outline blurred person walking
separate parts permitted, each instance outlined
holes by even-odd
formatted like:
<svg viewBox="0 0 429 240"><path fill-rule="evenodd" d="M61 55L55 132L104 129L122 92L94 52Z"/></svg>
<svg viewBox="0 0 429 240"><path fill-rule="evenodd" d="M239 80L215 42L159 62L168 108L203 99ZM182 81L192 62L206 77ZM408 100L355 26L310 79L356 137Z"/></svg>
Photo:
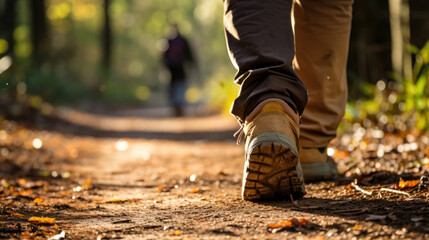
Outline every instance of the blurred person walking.
<svg viewBox="0 0 429 240"><path fill-rule="evenodd" d="M195 63L190 46L187 40L179 31L177 24L171 24L171 34L168 40L168 45L167 49L163 52L163 61L170 73L169 100L170 103L173 108L175 116L183 116L185 103L186 80L187 79L185 66L187 62L193 64Z"/></svg>
<svg viewBox="0 0 429 240"><path fill-rule="evenodd" d="M280 198L285 199L302 197L306 193L304 181L313 181L335 179L338 175L337 166L327 154L327 146L336 135L337 128L344 114L347 97L346 66L348 53L353 0L271 0L267 1L251 0L224 0L224 27L230 57L237 70L235 81L241 88L238 96L233 103L231 112L238 119L241 126L238 142L244 135L245 141L245 162L241 196L246 200L254 200Z"/></svg>

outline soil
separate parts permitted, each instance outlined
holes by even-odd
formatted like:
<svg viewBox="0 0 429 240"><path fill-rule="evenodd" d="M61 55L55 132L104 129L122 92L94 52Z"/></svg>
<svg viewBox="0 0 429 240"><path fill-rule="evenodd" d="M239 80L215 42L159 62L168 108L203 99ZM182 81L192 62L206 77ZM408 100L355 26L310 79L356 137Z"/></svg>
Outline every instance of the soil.
<svg viewBox="0 0 429 240"><path fill-rule="evenodd" d="M379 130L366 128L366 134L357 135L359 128L334 140L331 150L343 173L339 180L306 184L305 198L293 201L250 202L241 200L240 192L244 158L243 145L236 145L233 135L238 126L232 117L215 114L199 109L190 110L187 117L169 117L168 109L133 109L94 113L63 108L56 110L55 120L39 117L32 125L4 119L0 128L0 239L60 239L61 233L67 239L304 239L429 239L429 233L428 150L427 136L417 133L377 135ZM30 217L55 218L53 223L29 222ZM383 144L383 155L379 152Z"/></svg>

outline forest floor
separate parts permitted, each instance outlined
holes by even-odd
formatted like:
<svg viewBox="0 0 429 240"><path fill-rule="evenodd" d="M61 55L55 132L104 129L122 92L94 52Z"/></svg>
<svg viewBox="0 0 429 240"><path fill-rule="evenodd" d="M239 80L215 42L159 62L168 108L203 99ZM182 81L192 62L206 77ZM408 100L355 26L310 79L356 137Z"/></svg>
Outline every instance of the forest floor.
<svg viewBox="0 0 429 240"><path fill-rule="evenodd" d="M190 116L179 118L168 117L167 109L134 109L111 111L87 112L64 108L56 110L56 119L39 117L31 124L4 119L0 128L0 239L77 239L315 239L429 239L429 137L416 132L387 133L372 127L365 128L355 123L352 131L337 138L329 150L338 163L342 176L338 181L306 184L307 195L302 199L294 201L249 202L241 200L240 193L243 163L243 145L237 146L232 136L238 126L232 117L207 113L198 109L191 111Z"/></svg>

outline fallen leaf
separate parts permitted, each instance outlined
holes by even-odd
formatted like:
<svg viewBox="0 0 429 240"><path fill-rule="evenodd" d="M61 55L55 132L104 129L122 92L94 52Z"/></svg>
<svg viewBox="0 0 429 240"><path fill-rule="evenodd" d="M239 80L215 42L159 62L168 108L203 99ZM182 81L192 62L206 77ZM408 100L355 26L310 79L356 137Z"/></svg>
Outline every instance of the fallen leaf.
<svg viewBox="0 0 429 240"><path fill-rule="evenodd" d="M420 183L420 180L409 180L405 181L401 178L400 178L398 186L399 186L399 189L410 188L414 187Z"/></svg>
<svg viewBox="0 0 429 240"><path fill-rule="evenodd" d="M45 200L41 198L37 198L32 201L37 204L44 202L43 201Z"/></svg>
<svg viewBox="0 0 429 240"><path fill-rule="evenodd" d="M22 214L17 213L11 210L6 210L6 212L14 216L19 217L24 217L24 215Z"/></svg>
<svg viewBox="0 0 429 240"><path fill-rule="evenodd" d="M55 220L55 218L42 218L36 217L32 217L28 219L29 222L33 222L45 224L54 224Z"/></svg>
<svg viewBox="0 0 429 240"><path fill-rule="evenodd" d="M153 203L162 203L163 201L163 199L159 197L153 201L155 202Z"/></svg>
<svg viewBox="0 0 429 240"><path fill-rule="evenodd" d="M176 232L172 233L170 233L170 236L178 236L182 233L178 230Z"/></svg>
<svg viewBox="0 0 429 240"><path fill-rule="evenodd" d="M292 227L293 225L291 221L281 221L280 223L276 224L269 224L268 227L271 228L279 228Z"/></svg>
<svg viewBox="0 0 429 240"><path fill-rule="evenodd" d="M274 233L286 228L299 227L305 226L306 224L310 222L310 220L306 219L303 218L303 219L292 218L291 220L287 221L282 221L276 224L275 224L272 223L268 224L268 229L272 232Z"/></svg>
<svg viewBox="0 0 429 240"><path fill-rule="evenodd" d="M310 222L310 220L302 218L302 219L299 220L299 224L301 225L305 225L305 224Z"/></svg>
<svg viewBox="0 0 429 240"><path fill-rule="evenodd" d="M200 191L200 189L193 189L189 192L192 193L199 193Z"/></svg>
<svg viewBox="0 0 429 240"><path fill-rule="evenodd" d="M81 186L82 189L86 189L86 190L91 188L93 186L91 185L92 181L91 178L87 178L86 180Z"/></svg>
<svg viewBox="0 0 429 240"><path fill-rule="evenodd" d="M26 190L22 191L16 192L11 193L15 196L28 196L32 194L34 192L31 190Z"/></svg>
<svg viewBox="0 0 429 240"><path fill-rule="evenodd" d="M18 182L18 184L22 186L26 184L26 180L24 179L19 179Z"/></svg>
<svg viewBox="0 0 429 240"><path fill-rule="evenodd" d="M119 199L113 199L105 201L105 203L121 203L125 202L125 200Z"/></svg>
<svg viewBox="0 0 429 240"><path fill-rule="evenodd" d="M353 230L362 230L363 228L363 226L359 225L355 225L353 228Z"/></svg>
<svg viewBox="0 0 429 240"><path fill-rule="evenodd" d="M28 232L22 232L21 234L21 238L19 239L33 239L33 235L31 234L27 231Z"/></svg>

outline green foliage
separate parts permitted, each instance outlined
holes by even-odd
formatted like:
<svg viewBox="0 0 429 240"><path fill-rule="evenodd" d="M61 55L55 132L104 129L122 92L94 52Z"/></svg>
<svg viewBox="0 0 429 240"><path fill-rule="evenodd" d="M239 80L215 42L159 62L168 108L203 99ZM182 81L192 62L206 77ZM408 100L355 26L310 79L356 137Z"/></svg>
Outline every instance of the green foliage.
<svg viewBox="0 0 429 240"><path fill-rule="evenodd" d="M394 76L395 82L386 83L380 80L373 89L373 98L369 100L360 100L354 103L349 103L346 110L345 119L350 122L359 122L368 124L375 123L380 127L390 131L400 130L398 131L412 130L425 131L429 130L429 40L421 50L412 45L408 48L415 58L412 79L408 79L402 76Z"/></svg>
<svg viewBox="0 0 429 240"><path fill-rule="evenodd" d="M210 104L215 107L222 110L223 113L228 113L230 109L231 105L234 100L238 95L239 87L234 83L232 77L228 74L224 74L230 72L227 70L221 71L217 74L212 77L214 78L210 80L207 86L206 91L209 98Z"/></svg>
<svg viewBox="0 0 429 240"><path fill-rule="evenodd" d="M409 47L410 52L415 55L415 62L413 68L413 74L411 79L402 78L400 92L401 100L405 102L405 112L408 114L417 114L417 127L420 129L425 129L425 130L429 128L429 40L420 51L414 46Z"/></svg>

